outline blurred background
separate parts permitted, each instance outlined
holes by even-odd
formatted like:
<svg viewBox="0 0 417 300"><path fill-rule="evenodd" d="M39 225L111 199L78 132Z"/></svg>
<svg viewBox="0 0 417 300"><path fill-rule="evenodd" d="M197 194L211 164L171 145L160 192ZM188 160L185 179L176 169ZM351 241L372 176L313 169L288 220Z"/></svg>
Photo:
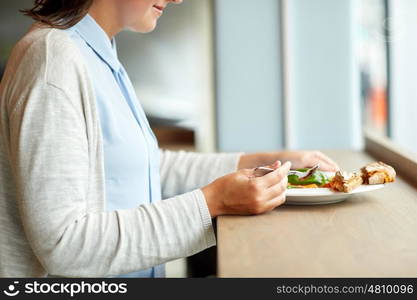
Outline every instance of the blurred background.
<svg viewBox="0 0 417 300"><path fill-rule="evenodd" d="M204 152L219 151L251 151L287 149L364 149L364 137L370 134L387 138L400 148L417 155L417 131L412 121L417 113L417 84L413 82L417 77L417 0L232 0L185 0L181 6L170 6L160 20L156 31L145 35L125 31L117 37L117 42L120 59L126 67L162 147L172 149L184 149ZM14 44L27 30L32 21L18 13L19 9L31 7L32 0L5 0L0 2L0 78ZM170 265L168 276L185 276L185 265L182 259Z"/></svg>

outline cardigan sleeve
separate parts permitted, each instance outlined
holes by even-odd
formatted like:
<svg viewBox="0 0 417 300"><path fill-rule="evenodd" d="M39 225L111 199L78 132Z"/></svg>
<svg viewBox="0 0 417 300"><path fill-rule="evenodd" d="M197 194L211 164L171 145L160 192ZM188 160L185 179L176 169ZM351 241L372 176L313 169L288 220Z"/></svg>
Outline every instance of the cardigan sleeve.
<svg viewBox="0 0 417 300"><path fill-rule="evenodd" d="M88 182L95 179L89 168L91 160L97 159L89 155L85 121L81 106L73 97L57 87L43 83L38 83L29 90L28 94L19 94L20 99L14 107L10 107L9 121L10 131L10 161L18 194L19 218L30 246L39 261L49 274L59 276L82 277L98 277L122 274L152 267L180 257L189 256L214 245L215 239L211 222L202 192L197 190L148 205L142 205L133 209L112 211L90 211L89 206L94 193L88 193Z"/></svg>
<svg viewBox="0 0 417 300"><path fill-rule="evenodd" d="M160 150L161 163L160 166L162 193L163 197L169 197L200 188L208 184L214 180L220 177L237 170L240 157L243 153L209 153L209 154L180 151L176 152L177 151Z"/></svg>

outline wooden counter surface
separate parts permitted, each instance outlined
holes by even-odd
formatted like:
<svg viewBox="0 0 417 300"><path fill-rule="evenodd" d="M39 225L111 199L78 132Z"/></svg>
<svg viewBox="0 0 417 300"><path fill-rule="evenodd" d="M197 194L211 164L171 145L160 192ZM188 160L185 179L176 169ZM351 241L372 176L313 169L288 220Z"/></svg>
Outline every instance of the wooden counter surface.
<svg viewBox="0 0 417 300"><path fill-rule="evenodd" d="M217 252L218 277L417 277L417 189L399 177L395 183L387 185L384 189L354 196L342 203L318 206L295 206L285 205L267 214L256 216L221 216L217 221L218 254ZM349 170L358 169L367 163L374 161L371 157L361 152L342 151L325 152L336 160L343 169Z"/></svg>

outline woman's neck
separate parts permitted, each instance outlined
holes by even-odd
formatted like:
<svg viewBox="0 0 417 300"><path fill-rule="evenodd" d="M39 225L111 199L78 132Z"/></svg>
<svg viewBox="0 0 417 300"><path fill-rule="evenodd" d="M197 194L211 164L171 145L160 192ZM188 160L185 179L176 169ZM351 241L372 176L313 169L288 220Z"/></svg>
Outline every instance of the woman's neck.
<svg viewBox="0 0 417 300"><path fill-rule="evenodd" d="M100 26L107 34L110 39L111 39L120 32L122 31L123 27L119 21L119 17L117 14L117 9L114 5L115 1L94 1L92 6L90 7L89 12L90 16L94 18L95 20Z"/></svg>

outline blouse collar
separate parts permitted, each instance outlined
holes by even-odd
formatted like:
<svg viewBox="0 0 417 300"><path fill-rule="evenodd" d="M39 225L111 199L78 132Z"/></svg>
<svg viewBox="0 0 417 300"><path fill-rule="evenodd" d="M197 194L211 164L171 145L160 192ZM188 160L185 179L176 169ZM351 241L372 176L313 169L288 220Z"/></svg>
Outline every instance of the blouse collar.
<svg viewBox="0 0 417 300"><path fill-rule="evenodd" d="M77 32L80 36L109 67L115 72L119 72L121 68L121 64L118 59L115 39L110 39L106 33L101 27L88 13L83 19L71 28L73 30Z"/></svg>

